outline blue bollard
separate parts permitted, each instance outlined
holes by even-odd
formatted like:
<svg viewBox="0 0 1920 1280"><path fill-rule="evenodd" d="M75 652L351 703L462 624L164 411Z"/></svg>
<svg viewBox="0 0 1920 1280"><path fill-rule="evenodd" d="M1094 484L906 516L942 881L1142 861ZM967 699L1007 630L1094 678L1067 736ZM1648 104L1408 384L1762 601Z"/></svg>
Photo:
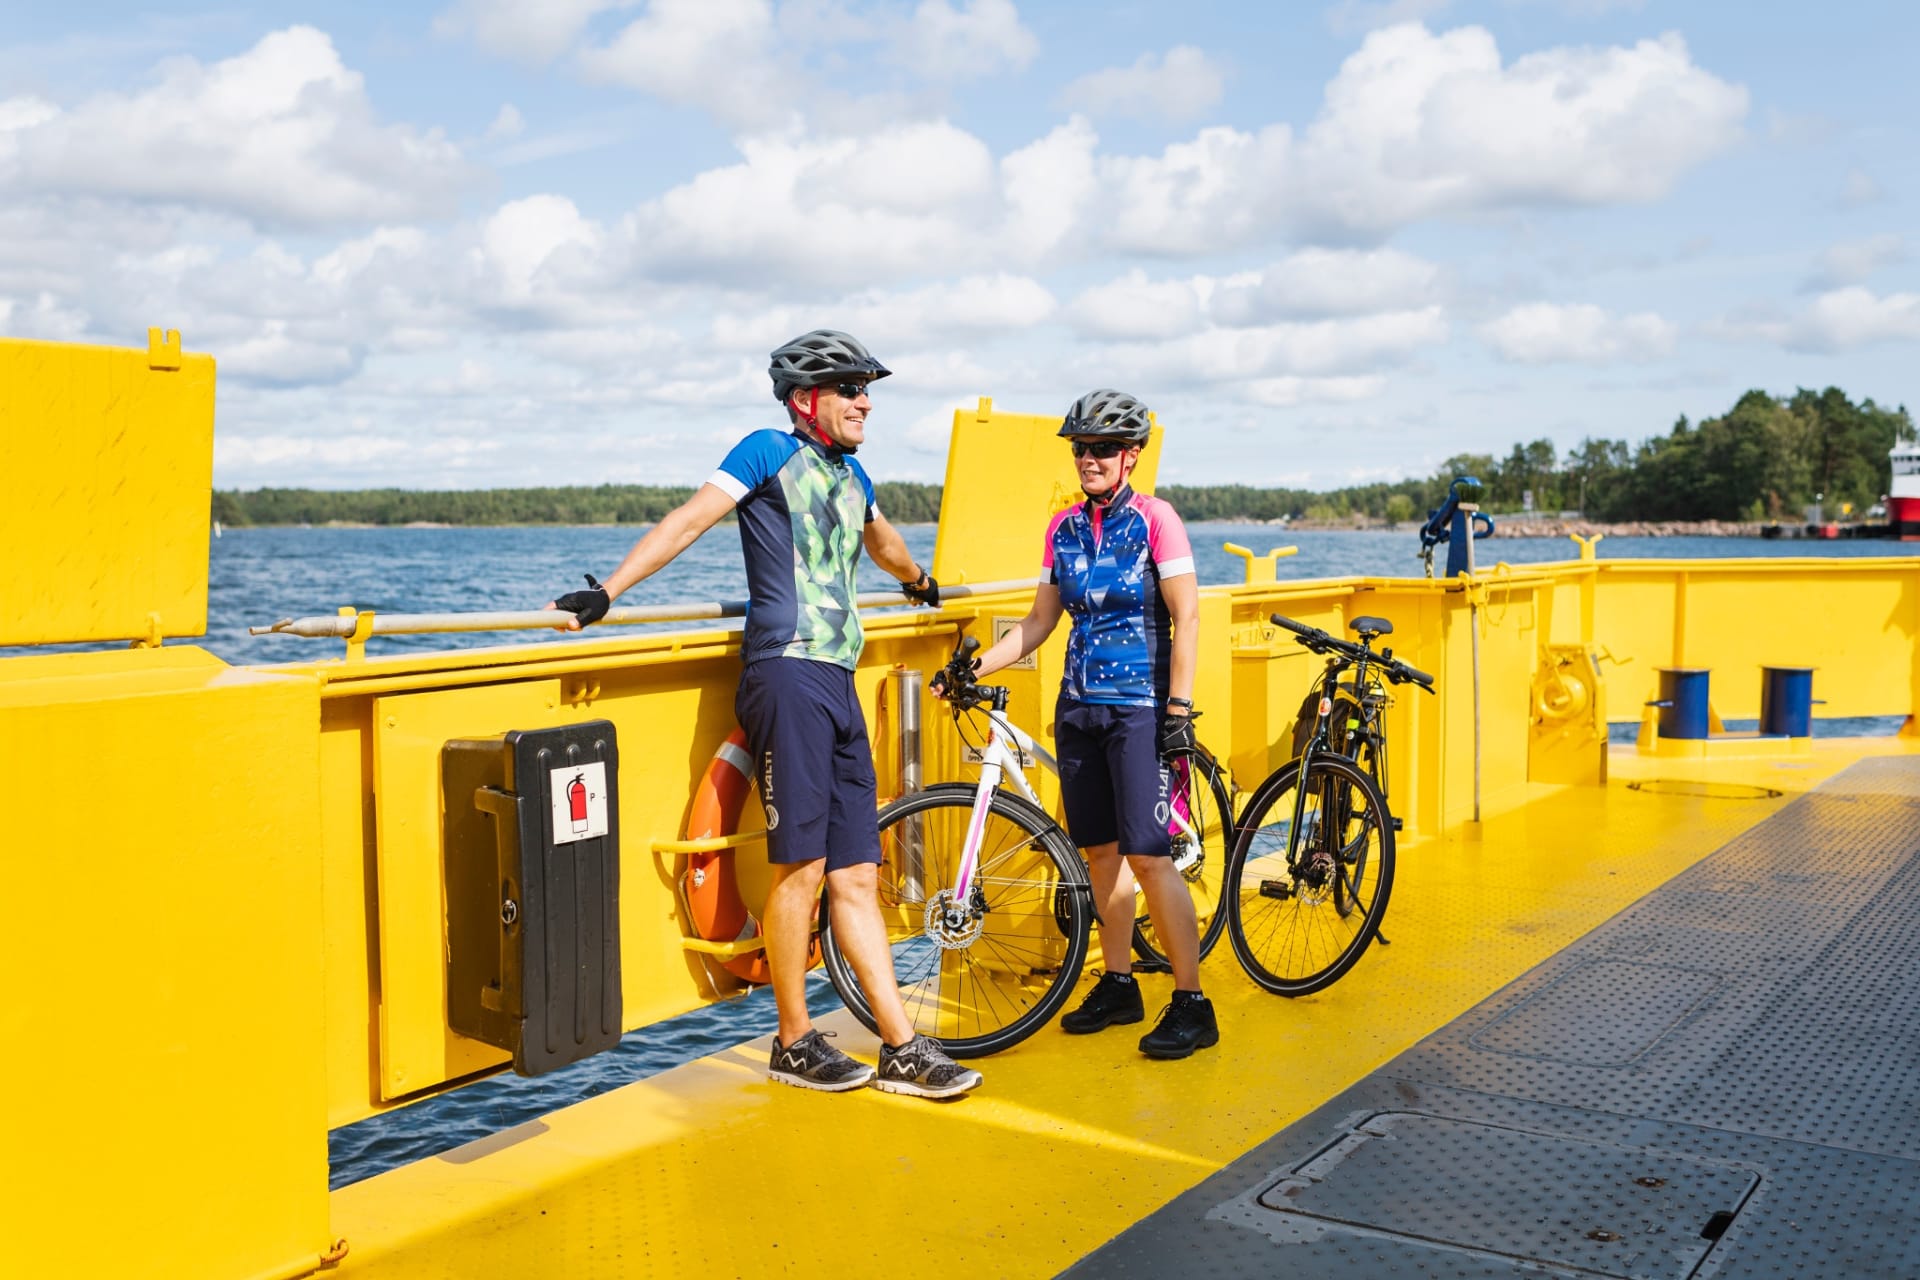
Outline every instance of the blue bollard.
<svg viewBox="0 0 1920 1280"><path fill-rule="evenodd" d="M1710 669L1702 668L1658 668L1660 698L1649 705L1659 708L1658 733L1661 738L1686 739L1707 739L1710 735L1709 684Z"/></svg>
<svg viewBox="0 0 1920 1280"><path fill-rule="evenodd" d="M1764 735L1781 735L1793 738L1810 738L1811 710L1811 679L1814 668L1770 666L1762 665L1763 681L1759 732Z"/></svg>

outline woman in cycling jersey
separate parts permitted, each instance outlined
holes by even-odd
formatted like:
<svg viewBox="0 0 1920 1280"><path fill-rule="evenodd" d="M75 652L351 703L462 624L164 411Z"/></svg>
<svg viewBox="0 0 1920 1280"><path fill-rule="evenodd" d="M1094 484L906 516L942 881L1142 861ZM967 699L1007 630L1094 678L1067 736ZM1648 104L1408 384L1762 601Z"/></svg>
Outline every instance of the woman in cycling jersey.
<svg viewBox="0 0 1920 1280"><path fill-rule="evenodd" d="M1171 782L1162 755L1193 744L1191 692L1197 653L1198 596L1194 562L1182 522L1166 501L1136 494L1127 481L1150 434L1149 410L1130 395L1098 389L1075 401L1058 434L1071 441L1085 500L1055 515L1047 528L1039 583L1029 615L977 659L976 675L995 672L1034 650L1052 633L1064 610L1073 618L1054 731L1068 830L1088 858L1100 918L1104 973L1077 1009L1062 1017L1062 1029L1079 1035L1144 1020L1144 1004L1132 969L1131 940L1135 915L1133 881L1138 881L1174 972L1175 990L1156 1027L1139 1041L1148 1056L1179 1059L1219 1041L1215 1014L1199 985L1197 920L1188 888L1173 864L1166 813Z"/></svg>

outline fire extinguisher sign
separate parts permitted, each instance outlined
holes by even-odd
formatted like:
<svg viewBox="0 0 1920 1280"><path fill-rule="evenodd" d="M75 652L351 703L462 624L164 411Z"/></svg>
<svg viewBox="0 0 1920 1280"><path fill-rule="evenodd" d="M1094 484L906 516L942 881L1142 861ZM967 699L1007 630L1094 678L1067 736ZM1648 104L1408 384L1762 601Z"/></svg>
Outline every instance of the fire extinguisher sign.
<svg viewBox="0 0 1920 1280"><path fill-rule="evenodd" d="M554 841L556 845L604 836L609 832L605 762L593 762L552 770L550 774Z"/></svg>

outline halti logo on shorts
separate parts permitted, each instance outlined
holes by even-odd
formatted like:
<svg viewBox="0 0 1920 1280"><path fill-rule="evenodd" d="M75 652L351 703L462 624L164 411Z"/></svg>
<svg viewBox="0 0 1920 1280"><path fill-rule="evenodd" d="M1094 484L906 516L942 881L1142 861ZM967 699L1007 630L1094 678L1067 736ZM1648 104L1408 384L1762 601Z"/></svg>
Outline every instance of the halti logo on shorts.
<svg viewBox="0 0 1920 1280"><path fill-rule="evenodd" d="M1163 825L1169 822L1171 816L1170 799L1171 778L1169 770L1163 762L1158 771L1159 797L1155 810L1156 822Z"/></svg>
<svg viewBox="0 0 1920 1280"><path fill-rule="evenodd" d="M779 815L774 803L774 786L773 753L770 749L763 755L762 776L762 798L765 811L766 829L770 832L778 827Z"/></svg>

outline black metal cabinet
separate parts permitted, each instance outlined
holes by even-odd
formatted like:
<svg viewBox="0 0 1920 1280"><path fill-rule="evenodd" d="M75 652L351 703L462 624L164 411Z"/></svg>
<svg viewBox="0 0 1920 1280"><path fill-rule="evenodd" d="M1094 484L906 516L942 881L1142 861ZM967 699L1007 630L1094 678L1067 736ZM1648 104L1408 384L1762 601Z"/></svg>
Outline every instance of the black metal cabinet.
<svg viewBox="0 0 1920 1280"><path fill-rule="evenodd" d="M443 825L446 895L448 1020L456 1032L511 1051L516 1073L539 1075L617 1044L622 1024L619 912L618 755L613 724L601 721L447 742L442 753Z"/></svg>

